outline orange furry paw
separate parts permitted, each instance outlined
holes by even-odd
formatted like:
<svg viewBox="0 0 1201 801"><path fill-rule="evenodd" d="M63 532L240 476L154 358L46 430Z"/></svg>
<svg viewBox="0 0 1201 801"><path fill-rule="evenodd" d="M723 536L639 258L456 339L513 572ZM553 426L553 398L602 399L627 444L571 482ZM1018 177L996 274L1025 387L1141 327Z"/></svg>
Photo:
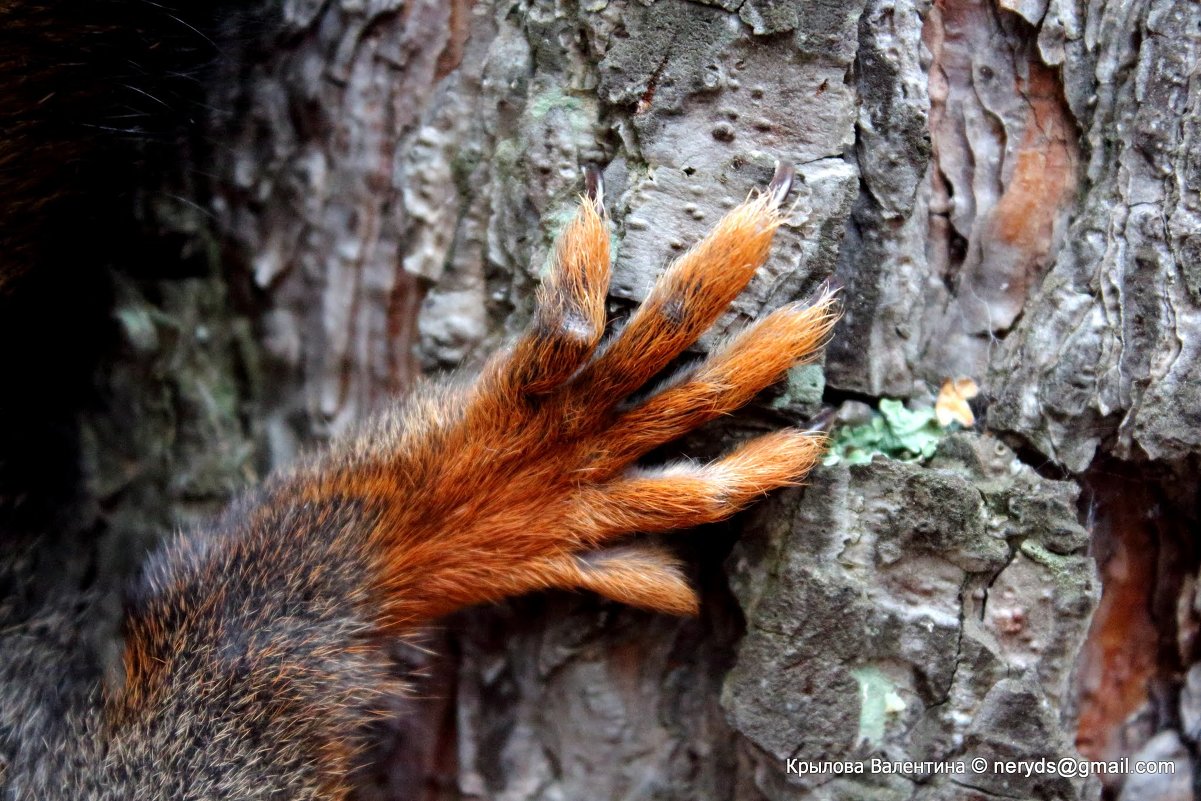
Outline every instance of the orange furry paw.
<svg viewBox="0 0 1201 801"><path fill-rule="evenodd" d="M412 403L404 435L411 448L398 466L409 501L381 517L372 536L379 549L389 620L399 627L468 604L547 587L582 587L634 604L677 613L694 611L696 600L671 558L653 547L604 549L616 540L636 532L659 532L725 519L770 489L797 483L818 460L824 448L823 434L789 429L759 437L711 464L679 463L651 470L633 468L639 457L710 420L738 409L794 365L817 356L838 316L836 292L828 288L810 305L791 303L758 321L677 379L629 408L622 405L705 333L766 259L792 177L786 169L764 190L734 209L701 241L669 267L619 333L602 348L610 260L608 227L597 198L586 198L557 242L553 266L539 291L537 311L528 330L511 348L490 360L473 386L449 395L428 395Z"/></svg>

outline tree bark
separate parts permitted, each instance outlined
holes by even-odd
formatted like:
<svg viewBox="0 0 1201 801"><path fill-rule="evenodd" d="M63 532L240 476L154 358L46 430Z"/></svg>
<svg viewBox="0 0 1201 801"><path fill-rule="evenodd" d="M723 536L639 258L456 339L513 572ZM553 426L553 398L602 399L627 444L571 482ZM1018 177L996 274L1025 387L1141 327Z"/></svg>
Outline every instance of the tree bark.
<svg viewBox="0 0 1201 801"><path fill-rule="evenodd" d="M473 364L529 318L536 280L580 190L580 166L601 165L616 243L611 308L619 316L643 297L657 273L784 160L798 165L799 197L767 266L699 348L836 275L845 285L845 315L823 366L796 369L785 386L733 420L687 439L680 452L709 457L755 430L808 420L824 403L840 406L844 430L879 419L881 398L928 408L946 379L970 378L980 387L975 427L940 432L926 457L830 465L731 524L675 538L694 564L705 607L699 620L663 619L587 597L547 594L465 614L430 636L437 657L401 654L429 674L388 732L371 798L953 799L1190 798L1201 719L1201 557L1189 534L1197 515L1197 455L1201 448L1201 201L1198 197L1201 7L1187 0L592 1L284 0L281 32L230 55L230 73L213 97L211 184L196 209L164 200L156 215L187 236L191 278L116 275L113 313L122 339L95 374L101 405L81 412L85 477L112 561L100 583L114 585L155 533L209 512L239 487L336 434L422 375ZM993 761L1077 756L1171 760L1174 775L1004 775ZM872 761L965 762L967 771L873 772ZM818 761L857 762L864 774L814 774Z"/></svg>

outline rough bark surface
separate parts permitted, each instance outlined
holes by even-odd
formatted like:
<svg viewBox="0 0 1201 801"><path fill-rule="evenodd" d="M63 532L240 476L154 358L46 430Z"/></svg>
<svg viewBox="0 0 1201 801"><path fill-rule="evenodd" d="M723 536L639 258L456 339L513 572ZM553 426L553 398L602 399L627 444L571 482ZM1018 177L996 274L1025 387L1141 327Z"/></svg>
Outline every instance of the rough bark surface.
<svg viewBox="0 0 1201 801"><path fill-rule="evenodd" d="M602 165L615 232L614 314L639 301L660 269L770 173L776 158L797 163L800 196L768 265L701 346L836 275L846 284L846 313L824 367L795 370L786 387L728 425L689 440L687 453L709 456L751 429L804 421L826 401L853 417L886 396L928 407L945 378L970 377L982 387L976 430L945 436L929 459L830 466L732 525L680 538L706 599L700 620L670 620L568 595L532 598L460 616L431 638L442 658L409 657L430 672L417 710L393 726L385 769L364 797L508 799L1046 799L1190 797L1201 727L1201 556L1188 535L1196 516L1201 387L1200 6L1188 0L737 0L327 0L284 0L282 33L240 54L212 104L215 163L205 213L169 205L157 213L190 241L191 279L118 276L112 314L119 336L96 374L98 402L80 414L89 521L103 532L101 586L112 586L156 534L213 509L239 486L337 433L422 374L471 364L528 319L535 285L556 232L576 202L581 164ZM789 761L1052 759L1087 754L1172 760L1175 775L1078 777L930 773L815 775Z"/></svg>

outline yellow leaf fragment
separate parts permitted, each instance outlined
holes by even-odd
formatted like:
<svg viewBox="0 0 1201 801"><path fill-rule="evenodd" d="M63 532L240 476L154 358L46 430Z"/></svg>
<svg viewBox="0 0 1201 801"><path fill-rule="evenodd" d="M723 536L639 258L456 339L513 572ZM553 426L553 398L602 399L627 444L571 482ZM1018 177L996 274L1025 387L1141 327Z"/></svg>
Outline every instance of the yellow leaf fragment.
<svg viewBox="0 0 1201 801"><path fill-rule="evenodd" d="M935 406L936 418L940 426L945 428L955 421L966 427L974 426L975 419L968 401L978 395L979 391L978 385L970 378L948 379L942 385Z"/></svg>

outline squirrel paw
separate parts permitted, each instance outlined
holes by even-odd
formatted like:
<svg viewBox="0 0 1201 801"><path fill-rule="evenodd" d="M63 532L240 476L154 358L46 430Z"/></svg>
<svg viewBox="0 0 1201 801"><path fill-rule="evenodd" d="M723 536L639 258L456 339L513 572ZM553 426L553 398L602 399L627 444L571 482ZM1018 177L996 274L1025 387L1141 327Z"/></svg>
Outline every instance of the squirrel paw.
<svg viewBox="0 0 1201 801"><path fill-rule="evenodd" d="M120 797L158 797L188 776L247 776L292 798L303 781L305 797L343 797L356 758L354 734L395 688L391 664L378 636L403 635L456 608L546 588L585 588L623 602L673 613L694 613L698 602L674 558L660 546L620 541L635 532L659 532L724 519L770 489L797 483L821 456L824 435L788 428L756 438L709 464L682 462L649 469L635 466L642 455L745 403L793 365L816 355L837 318L836 291L828 288L811 304L789 304L758 321L675 379L643 396L636 395L704 332L766 259L788 182L786 170L770 187L731 211L700 243L670 266L619 333L603 347L610 238L596 193L585 201L560 238L531 328L510 348L489 360L474 383L430 385L367 425L357 438L266 482L211 525L181 536L150 559L125 608L124 679L107 687L95 763L79 768L85 786L132 788ZM164 743L174 757L155 772Z"/></svg>
<svg viewBox="0 0 1201 801"><path fill-rule="evenodd" d="M674 612L693 612L696 603L675 562L659 549L641 546L597 551L634 532L659 532L722 520L771 489L797 483L819 459L825 445L822 433L788 429L759 437L710 464L677 463L650 470L633 467L641 456L710 420L738 409L794 365L817 355L838 316L836 290L827 287L812 304L791 303L762 318L686 372L631 406L625 403L707 330L766 259L792 173L785 169L770 186L728 213L703 240L671 265L620 332L602 348L609 273L609 231L596 193L586 198L558 240L552 268L539 290L537 311L527 331L511 348L492 357L473 386L446 394L428 393L412 401L396 429L409 446L399 470L408 502L382 517L372 536L382 552L392 619L398 623L435 616L463 605L547 587L584 587L628 603Z"/></svg>

